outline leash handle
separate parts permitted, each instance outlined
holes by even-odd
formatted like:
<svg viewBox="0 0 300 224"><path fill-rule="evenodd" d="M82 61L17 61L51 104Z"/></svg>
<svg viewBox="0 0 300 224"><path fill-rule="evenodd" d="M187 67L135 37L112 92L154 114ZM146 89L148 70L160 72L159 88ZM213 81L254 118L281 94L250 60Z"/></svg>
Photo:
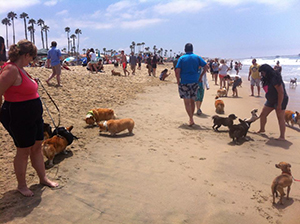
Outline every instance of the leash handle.
<svg viewBox="0 0 300 224"><path fill-rule="evenodd" d="M40 79L35 80L39 82L39 83L45 91L48 96L56 108L58 112L58 125L56 126L54 121L51 116L47 107L44 101L41 99L46 108L49 115L55 128L59 127L60 123L60 111L58 107L51 96L50 95L47 91L46 88L45 88L40 80Z"/></svg>

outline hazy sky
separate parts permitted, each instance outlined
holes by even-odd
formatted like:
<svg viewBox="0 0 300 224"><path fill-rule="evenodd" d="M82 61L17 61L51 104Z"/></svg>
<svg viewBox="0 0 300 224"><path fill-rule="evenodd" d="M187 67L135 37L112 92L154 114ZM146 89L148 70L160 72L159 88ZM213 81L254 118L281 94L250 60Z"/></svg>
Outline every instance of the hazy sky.
<svg viewBox="0 0 300 224"><path fill-rule="evenodd" d="M18 16L25 11L33 20L43 19L50 28L48 35L48 42L56 40L60 49L67 47L67 35L64 31L65 27L70 27L72 35L78 27L82 32L79 40L81 53L83 48L113 49L118 50L123 49L129 54L129 47L132 41L138 43L145 42L145 46L153 50L153 46L177 52L183 51L185 43L191 42L194 46L194 52L205 57L236 58L254 57L274 55L300 54L300 0L294 0L169 0L126 0L122 1L112 0L51 0L47 1L37 0L0 0L0 20L4 19L10 11L17 13L18 19L15 20L16 40L25 39L23 19ZM35 26L36 33L35 38L37 47L41 48L40 26ZM1 22L0 27L0 36L6 37L6 28ZM12 25L8 29L10 45L12 42Z"/></svg>

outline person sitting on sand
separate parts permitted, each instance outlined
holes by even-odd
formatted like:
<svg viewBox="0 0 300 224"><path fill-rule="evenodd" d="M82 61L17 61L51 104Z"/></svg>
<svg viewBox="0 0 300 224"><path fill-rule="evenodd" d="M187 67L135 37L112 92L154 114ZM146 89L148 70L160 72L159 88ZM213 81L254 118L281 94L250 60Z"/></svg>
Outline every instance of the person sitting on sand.
<svg viewBox="0 0 300 224"><path fill-rule="evenodd" d="M260 115L260 128L258 133L262 133L265 132L265 127L267 120L267 116L275 109L278 121L280 131L280 135L278 140L285 140L285 110L287 106L288 102L288 96L286 92L284 83L280 74L275 71L269 64L264 64L259 67L260 74L261 72L263 89L265 90L266 94L265 96L267 100L264 106Z"/></svg>
<svg viewBox="0 0 300 224"><path fill-rule="evenodd" d="M88 67L90 71L96 71L97 74L97 68L96 64L99 62L95 59L97 59L97 57L95 53L93 48L91 48L90 51L89 55L90 61L88 64Z"/></svg>
<svg viewBox="0 0 300 224"><path fill-rule="evenodd" d="M171 74L169 72L168 74L168 69L164 69L161 73L159 78L162 82L163 81Z"/></svg>

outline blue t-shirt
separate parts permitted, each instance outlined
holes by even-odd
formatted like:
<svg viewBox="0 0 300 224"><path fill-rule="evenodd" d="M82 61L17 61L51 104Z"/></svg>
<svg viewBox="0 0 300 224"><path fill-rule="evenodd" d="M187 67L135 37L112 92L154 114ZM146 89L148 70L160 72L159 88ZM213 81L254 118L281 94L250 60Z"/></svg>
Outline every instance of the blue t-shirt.
<svg viewBox="0 0 300 224"><path fill-rule="evenodd" d="M61 51L55 47L53 47L48 51L47 58L47 59L51 59L51 66L54 66L60 64Z"/></svg>
<svg viewBox="0 0 300 224"><path fill-rule="evenodd" d="M180 76L180 83L183 84L198 83L199 81L200 75L198 72L199 66L204 67L206 64L206 62L199 56L195 54L191 53L186 53L186 54L180 57L177 63L176 68L180 68L181 69Z"/></svg>

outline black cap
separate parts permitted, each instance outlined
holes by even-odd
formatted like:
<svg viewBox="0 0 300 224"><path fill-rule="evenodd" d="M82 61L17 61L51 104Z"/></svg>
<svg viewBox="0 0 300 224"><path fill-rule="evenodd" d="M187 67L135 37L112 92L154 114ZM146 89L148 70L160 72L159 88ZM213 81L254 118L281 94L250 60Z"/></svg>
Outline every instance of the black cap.
<svg viewBox="0 0 300 224"><path fill-rule="evenodd" d="M191 43L187 43L185 46L185 51L186 53L190 53L193 52L193 45Z"/></svg>

